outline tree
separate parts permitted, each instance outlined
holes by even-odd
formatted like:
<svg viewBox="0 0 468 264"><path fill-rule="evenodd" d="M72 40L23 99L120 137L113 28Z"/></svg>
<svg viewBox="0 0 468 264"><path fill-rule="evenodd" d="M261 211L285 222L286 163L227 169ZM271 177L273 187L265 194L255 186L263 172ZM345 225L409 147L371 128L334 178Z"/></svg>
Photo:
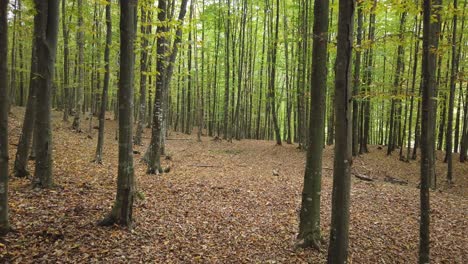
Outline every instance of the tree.
<svg viewBox="0 0 468 264"><path fill-rule="evenodd" d="M52 167L52 139L51 118L52 96L53 81L55 68L55 59L57 46L59 15L59 0L51 0L47 1L35 0L36 13L34 19L34 25L37 29L34 37L37 44L37 64L38 62L37 89L35 127L36 141L35 145L36 153L36 160L34 186L42 188L49 188L53 186Z"/></svg>
<svg viewBox="0 0 468 264"><path fill-rule="evenodd" d="M70 109L70 94L69 89L70 91L69 82L69 52L70 54L69 47L69 29L67 23L66 0L62 0L62 24L63 46L63 88L65 96L64 97L64 111L63 120L68 122L68 120Z"/></svg>
<svg viewBox="0 0 468 264"><path fill-rule="evenodd" d="M302 204L300 214L299 234L298 237L301 241L301 246L306 247L314 246L319 247L321 238L320 225L320 210L321 188L322 162L322 157L325 128L325 102L327 75L327 55L329 0L316 0L314 7L314 21L313 34L314 38L312 50L313 52L312 68L311 99L309 133L309 145L307 152L306 168L304 178L304 183L302 195Z"/></svg>
<svg viewBox="0 0 468 264"><path fill-rule="evenodd" d="M139 110L136 134L134 138L134 145L140 145L142 144L141 140L146 116L146 95L147 85L148 65L149 33L150 35L152 30L151 21L151 12L148 11L148 2L144 1L141 7L141 20L140 31L142 35L141 45L141 49L140 78L140 87Z"/></svg>
<svg viewBox="0 0 468 264"><path fill-rule="evenodd" d="M230 43L231 41L230 34L231 20L230 22L231 10L231 1L227 0L227 15L225 19L225 28L224 32L225 44L225 58L224 75L225 73L224 82L224 96L223 119L223 139L228 140L231 134L230 132L229 113L229 97L230 87L229 83L230 77Z"/></svg>
<svg viewBox="0 0 468 264"><path fill-rule="evenodd" d="M351 99L351 70L353 23L354 9L355 1L343 0L339 0L339 7L338 31L337 42L337 51L335 67L335 148L332 201L332 214L328 255L328 263L347 263L348 249L349 215L350 189L350 177L352 158L352 142L351 138L352 132Z"/></svg>
<svg viewBox="0 0 468 264"><path fill-rule="evenodd" d="M38 44L35 39L33 39L31 59L30 82L29 87L29 91L23 124L21 133L15 157L14 168L14 175L17 177L25 177L30 174L27 168L31 142L33 135L34 126L35 122L35 118L37 81L38 70L37 61L38 59L37 54ZM36 26L34 30L40 30Z"/></svg>
<svg viewBox="0 0 468 264"><path fill-rule="evenodd" d="M147 172L151 174L159 173L163 172L160 161L161 149L161 144L164 102L163 93L165 78L166 65L167 42L166 35L169 29L166 24L167 16L167 5L166 0L158 0L158 20L161 24L157 27L156 34L158 36L157 43L157 56L158 58L157 63L156 90L154 104L152 130L152 135L150 144L148 164L148 168Z"/></svg>
<svg viewBox="0 0 468 264"><path fill-rule="evenodd" d="M358 152L359 144L359 118L358 120L359 112L359 102L357 98L356 98L359 94L360 85L361 81L360 73L361 69L362 31L363 25L363 20L362 1L358 1L358 7L357 14L358 12L357 22L358 26L357 26L356 49L354 67L353 97L353 127L352 138L353 140L352 145L353 147L352 152L353 156L358 155L359 151Z"/></svg>
<svg viewBox="0 0 468 264"><path fill-rule="evenodd" d="M8 70L7 65L8 43L8 15L7 11L8 7L8 0L0 0L0 235L3 235L9 232L10 228L9 220L8 195L8 181L9 175L8 162L9 158L8 151L8 100Z"/></svg>
<svg viewBox="0 0 468 264"><path fill-rule="evenodd" d="M107 101L109 85L110 77L110 47L112 43L112 32L111 9L111 4L110 0L106 5L106 29L107 27L106 36L106 44L104 54L105 71L104 80L104 84L101 97L101 103L99 117L99 125L98 140L96 152L95 163L102 163L102 156L104 140L105 115L107 107Z"/></svg>
<svg viewBox="0 0 468 264"><path fill-rule="evenodd" d="M434 177L435 171L434 160L435 162L435 121L436 107L435 92L436 82L435 78L436 62L436 52L438 48L438 21L433 21L433 16L438 14L436 10L439 1L423 0L423 46L422 69L422 99L421 122L421 173L420 196L420 233L419 256L419 263L429 263L430 259L429 248L429 231L430 219L429 188L431 179Z"/></svg>
<svg viewBox="0 0 468 264"><path fill-rule="evenodd" d="M72 127L74 129L77 131L80 131L81 116L81 112L83 107L84 99L84 40L84 36L83 13L83 0L78 0L78 26L77 38L78 54L78 66L77 64L78 72L78 77L77 100L77 105L75 111L75 115Z"/></svg>
<svg viewBox="0 0 468 264"><path fill-rule="evenodd" d="M277 117L275 89L276 85L275 81L276 79L276 70L277 54L279 27L279 19L280 9L279 0L276 0L276 16L275 29L273 32L273 25L272 20L273 12L270 12L270 25L269 29L270 33L270 37L274 34L272 41L269 46L268 55L268 66L269 70L268 87L268 105L271 111L271 115L273 120L273 126L276 138L276 145L282 145L281 135Z"/></svg>
<svg viewBox="0 0 468 264"><path fill-rule="evenodd" d="M119 157L116 200L109 215L99 222L99 225L107 226L117 224L124 226L131 226L132 222L133 203L135 189L133 159L133 146L132 141L133 123L134 71L134 60L133 55L134 49L136 12L137 0L120 0L120 7L121 12L120 19L120 76L118 96L119 100Z"/></svg>
<svg viewBox="0 0 468 264"><path fill-rule="evenodd" d="M446 137L446 155L445 159L447 163L447 182L452 184L453 172L452 152L453 148L453 123L455 102L456 82L456 78L458 69L457 52L456 53L457 48L456 44L457 34L456 36L457 28L457 15L455 10L453 17L452 35L452 39L451 41L452 51L450 81L450 91L449 100L448 115ZM456 11L457 8L457 0L453 0L453 6Z"/></svg>

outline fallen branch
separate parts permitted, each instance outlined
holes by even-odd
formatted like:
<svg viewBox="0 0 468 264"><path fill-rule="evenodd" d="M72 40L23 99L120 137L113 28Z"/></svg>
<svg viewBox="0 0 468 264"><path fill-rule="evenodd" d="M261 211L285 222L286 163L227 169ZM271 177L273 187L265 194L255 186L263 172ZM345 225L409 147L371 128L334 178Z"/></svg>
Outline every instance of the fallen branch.
<svg viewBox="0 0 468 264"><path fill-rule="evenodd" d="M354 176L359 179L365 181L374 181L374 179L365 175L354 173L353 174Z"/></svg>
<svg viewBox="0 0 468 264"><path fill-rule="evenodd" d="M220 166L214 165L198 164L192 164L187 166L192 167L202 167L206 168L215 167L222 167Z"/></svg>
<svg viewBox="0 0 468 264"><path fill-rule="evenodd" d="M393 183L394 184L407 185L408 183L408 181L395 178L394 177L386 176L384 179L385 182Z"/></svg>
<svg viewBox="0 0 468 264"><path fill-rule="evenodd" d="M194 139L189 138L166 138L166 140L177 140L184 141L182 140L190 141Z"/></svg>

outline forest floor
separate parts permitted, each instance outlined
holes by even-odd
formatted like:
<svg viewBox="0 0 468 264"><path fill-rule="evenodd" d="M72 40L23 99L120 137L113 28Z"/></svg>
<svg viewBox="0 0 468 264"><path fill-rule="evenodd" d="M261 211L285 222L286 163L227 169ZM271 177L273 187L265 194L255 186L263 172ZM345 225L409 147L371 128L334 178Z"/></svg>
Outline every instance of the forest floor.
<svg viewBox="0 0 468 264"><path fill-rule="evenodd" d="M54 156L54 179L57 186L51 190L33 190L29 179L10 178L10 219L15 231L0 240L0 262L22 263L89 262L118 263L186 263L190 262L219 263L324 263L326 259L326 243L321 251L294 249L303 180L305 154L293 145L275 146L274 142L246 140L229 142L203 137L200 144L195 136L171 132L166 146L172 160L164 160L164 165L172 167L169 174L145 175L146 166L140 162L141 154L135 154L135 167L138 195L134 208L134 226L132 230L115 227L99 227L95 224L108 213L115 197L118 153L115 138L116 121L106 121L104 160L102 165L92 163L95 152L97 130L93 130L92 140L87 133L74 133L69 124L61 121L61 113L53 112ZM384 149L372 146L369 153L354 160L354 174L375 178L370 182L352 177L350 233L350 263L417 263L419 219L419 164L416 160L409 163L399 161L397 153L387 158ZM468 263L468 164L454 163L454 186L444 184L445 166L440 152L437 164L440 189L431 192L431 254L433 263ZM332 181L333 147L326 147L324 155L324 169L322 191L322 233L327 244L329 234ZM23 109L15 108L10 116L10 158L13 163L22 121ZM147 129L143 145L134 149L143 154L151 136ZM387 176L407 181L406 185L395 184L384 180ZM81 126L88 128L88 121Z"/></svg>

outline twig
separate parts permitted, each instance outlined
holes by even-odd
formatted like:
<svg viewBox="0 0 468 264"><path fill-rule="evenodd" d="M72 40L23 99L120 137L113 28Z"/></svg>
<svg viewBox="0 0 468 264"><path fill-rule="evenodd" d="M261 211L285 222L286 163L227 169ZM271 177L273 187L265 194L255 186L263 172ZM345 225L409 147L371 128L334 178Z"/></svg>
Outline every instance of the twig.
<svg viewBox="0 0 468 264"><path fill-rule="evenodd" d="M187 166L192 167L203 167L207 168L212 167L222 167L220 166L215 165L199 164L192 164Z"/></svg>

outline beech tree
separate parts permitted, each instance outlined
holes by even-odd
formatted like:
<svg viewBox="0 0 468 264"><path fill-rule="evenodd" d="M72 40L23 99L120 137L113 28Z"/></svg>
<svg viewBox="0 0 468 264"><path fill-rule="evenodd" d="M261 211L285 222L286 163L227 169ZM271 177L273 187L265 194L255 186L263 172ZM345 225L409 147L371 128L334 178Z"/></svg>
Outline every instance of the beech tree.
<svg viewBox="0 0 468 264"><path fill-rule="evenodd" d="M421 122L421 173L420 196L420 233L419 256L419 264L430 263L429 242L430 240L429 235L430 215L429 190L431 179L435 178L435 167L434 163L435 159L435 124L436 102L435 98L436 80L436 52L438 48L439 19L438 5L440 0L435 1L423 0L423 45L422 68L422 99ZM438 19L433 19L434 14Z"/></svg>
<svg viewBox="0 0 468 264"><path fill-rule="evenodd" d="M105 70L104 79L104 83L101 98L101 103L99 115L99 125L98 140L96 152L96 156L94 161L97 163L102 163L103 148L104 142L104 133L105 119L105 115L107 108L108 94L110 78L110 47L112 43L112 33L111 2L110 0L106 5L106 41L104 55Z"/></svg>
<svg viewBox="0 0 468 264"><path fill-rule="evenodd" d="M36 150L36 158L34 186L42 188L49 188L53 186L52 163L52 137L51 118L52 96L53 82L55 70L55 61L57 46L59 15L59 0L51 0L47 1L35 0L36 14L34 18L35 33L34 40L37 45L37 77L37 92L34 134L36 132L36 142L34 146Z"/></svg>
<svg viewBox="0 0 468 264"><path fill-rule="evenodd" d="M344 0L339 0L339 7L338 31L337 40L337 52L335 66L335 139L333 180L332 203L332 214L330 230L330 239L328 253L328 263L347 263L348 253L349 214L350 200L350 187L351 182L350 178L352 159L352 138L351 91L351 69L353 29L355 5L354 1Z"/></svg>
<svg viewBox="0 0 468 264"><path fill-rule="evenodd" d="M10 228L9 219L8 196L8 184L9 170L8 163L9 159L8 154L8 108L9 102L8 89L8 70L7 65L8 43L8 12L7 14L8 6L8 0L0 0L0 235L3 235L9 232Z"/></svg>
<svg viewBox="0 0 468 264"><path fill-rule="evenodd" d="M116 224L124 226L131 226L132 222L133 203L135 190L133 159L133 143L132 139L133 133L133 117L134 83L134 61L133 54L136 29L135 24L137 15L136 8L138 0L120 0L120 75L118 95L119 101L119 154L116 198L111 211L99 224L105 226Z"/></svg>
<svg viewBox="0 0 468 264"><path fill-rule="evenodd" d="M78 19L77 23L78 29L77 36L76 41L77 39L78 55L77 67L78 75L78 84L76 98L77 96L77 101L74 118L72 126L76 131L80 131L81 121L81 114L83 106L84 100L84 40L84 30L83 26L84 22L83 13L83 0L77 0L78 6Z"/></svg>
<svg viewBox="0 0 468 264"><path fill-rule="evenodd" d="M302 204L300 214L299 234L297 238L301 239L300 245L304 247L319 247L321 238L320 223L321 175L322 177L322 157L325 128L325 105L327 66L326 60L327 56L329 0L316 0L314 7L314 23L313 32L314 38L312 50L313 51L311 92L312 92L310 112L309 143L307 152L306 167L302 197Z"/></svg>

